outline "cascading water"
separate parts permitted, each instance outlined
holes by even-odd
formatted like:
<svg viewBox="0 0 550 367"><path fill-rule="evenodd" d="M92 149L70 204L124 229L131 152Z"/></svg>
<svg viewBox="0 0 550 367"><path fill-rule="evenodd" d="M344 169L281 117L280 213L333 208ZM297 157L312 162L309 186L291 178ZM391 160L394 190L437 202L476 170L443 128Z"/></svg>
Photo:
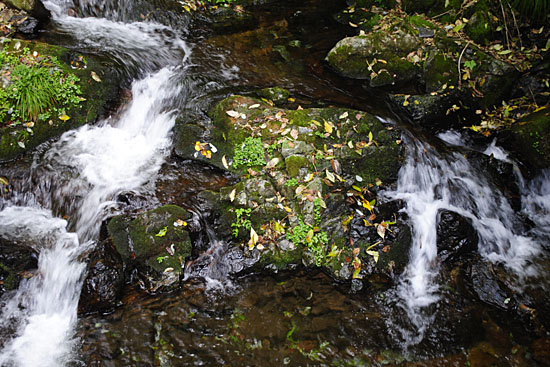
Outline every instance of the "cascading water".
<svg viewBox="0 0 550 367"><path fill-rule="evenodd" d="M174 101L181 91L176 76L189 52L184 42L176 37L166 27L147 23L129 24L90 18L80 19L66 16L67 3L48 3L56 21L88 46L108 44L134 66L143 61L143 71L150 73L144 78L134 83L132 89L132 101L117 119L108 119L95 126L88 126L66 133L44 154L43 161L34 163L33 172L50 171L52 177L63 176L63 172L71 172L72 176L63 187L57 187L52 196L58 200L71 200L76 211L69 214L76 233L67 232L67 221L53 217L49 209L40 208L40 200L29 200L16 206L7 205L0 213L0 237L38 244L34 247L39 253L39 268L34 277L24 282L5 304L2 310L3 328L16 328L15 336L4 344L0 357L0 366L61 366L70 361L74 345L73 333L77 317L77 306L85 264L79 261L79 255L90 248L97 237L101 222L113 207L115 194L123 190L138 190L154 179L169 150L171 131L174 125L177 106ZM144 55L152 48L157 51L154 57ZM151 68L156 65L171 65L155 71Z"/></svg>
<svg viewBox="0 0 550 367"><path fill-rule="evenodd" d="M440 299L436 278L439 269L437 241L437 224L439 212L443 210L453 211L466 218L470 219L479 236L478 251L488 261L502 264L516 275L518 289L522 287L525 280L538 274L537 267L533 263L533 259L542 252L540 241L521 230L517 214L499 189L490 183L485 174L476 169L463 155L456 152L443 155L427 144L411 138L406 138L411 151L406 163L399 172L397 191L384 193L388 198L405 200L406 206L404 210L410 218L413 234L413 240L409 264L396 290L400 306L406 313L412 327L397 327L401 332L405 347L417 344L423 340L426 331L433 321L433 309L428 308ZM543 223L549 220L548 200L549 190L547 171L531 183L531 190L523 190L524 212L543 208L543 213L537 213ZM485 154L492 155L503 160L508 160L505 152L493 146L486 149ZM442 136L450 145L460 145L458 137L451 135ZM524 185L518 170L520 186Z"/></svg>

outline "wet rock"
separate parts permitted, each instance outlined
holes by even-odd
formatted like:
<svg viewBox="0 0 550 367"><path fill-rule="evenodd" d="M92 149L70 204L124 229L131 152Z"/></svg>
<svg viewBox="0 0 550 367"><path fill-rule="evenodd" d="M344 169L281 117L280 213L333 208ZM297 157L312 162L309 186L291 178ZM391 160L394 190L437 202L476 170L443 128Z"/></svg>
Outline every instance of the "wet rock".
<svg viewBox="0 0 550 367"><path fill-rule="evenodd" d="M111 219L107 226L109 235L117 251L126 265L137 269L144 287L149 291L153 292L162 288L170 288L178 285L179 278L183 273L183 264L190 255L192 246L188 230L188 222L191 218L191 214L184 209L173 205L167 205L139 215L135 220L127 216L118 216Z"/></svg>
<svg viewBox="0 0 550 367"><path fill-rule="evenodd" d="M37 268L37 261L38 255L35 250L22 244L12 242L0 237L0 296L7 291L16 290L21 280L27 275L31 276L30 271Z"/></svg>
<svg viewBox="0 0 550 367"><path fill-rule="evenodd" d="M39 0L4 0L3 2L9 6L16 9L25 11L32 16L42 22L48 21L51 16L50 12L44 7L43 3Z"/></svg>
<svg viewBox="0 0 550 367"><path fill-rule="evenodd" d="M550 109L544 106L542 109L523 118L518 121L508 130L503 135L502 144L514 153L522 163L531 168L537 169L550 167Z"/></svg>
<svg viewBox="0 0 550 367"><path fill-rule="evenodd" d="M370 80L370 86L375 87L389 85L411 81L418 75L418 69L414 64L395 55L407 55L419 46L418 39L413 35L401 29L391 35L384 31L377 31L364 36L349 37L339 41L328 54L326 59L331 67L335 69L338 73L349 78ZM378 58L385 62L377 62Z"/></svg>
<svg viewBox="0 0 550 367"><path fill-rule="evenodd" d="M84 281L79 301L79 312L88 313L103 312L107 312L113 309L119 304L122 294L123 287L125 280L122 258L111 243L107 241L103 241L98 246L89 256L88 263L88 272Z"/></svg>
<svg viewBox="0 0 550 367"><path fill-rule="evenodd" d="M498 279L494 272L492 271L491 266L481 262L473 264L470 268L470 274L469 278L473 291L481 301L488 304L503 310L509 309L512 305L508 290Z"/></svg>
<svg viewBox="0 0 550 367"><path fill-rule="evenodd" d="M466 157L470 163L480 171L489 175L491 184L496 185L495 189L500 191L508 201L514 210L519 212L521 209L521 196L519 187L515 179L510 179L511 177L515 177L514 166L510 163L495 158L495 157L472 151L467 153Z"/></svg>
<svg viewBox="0 0 550 367"><path fill-rule="evenodd" d="M544 338L538 339L534 341L531 347L533 351L533 356L534 360L541 364L543 366L550 366L550 337L546 337Z"/></svg>
<svg viewBox="0 0 550 367"><path fill-rule="evenodd" d="M442 262L454 262L466 256L477 249L478 240L478 236L476 231L473 227L471 219L466 218L455 212L447 210L442 210L438 213L437 236L437 240L438 256Z"/></svg>
<svg viewBox="0 0 550 367"><path fill-rule="evenodd" d="M199 23L206 22L216 33L228 33L237 32L257 27L258 21L251 12L246 10L241 7L240 8L232 7L221 7L211 9L207 12L200 14Z"/></svg>
<svg viewBox="0 0 550 367"><path fill-rule="evenodd" d="M29 16L14 16L10 21L15 23L16 24L17 32L29 35L34 33L37 29L39 23L37 19Z"/></svg>
<svg viewBox="0 0 550 367"><path fill-rule="evenodd" d="M264 98L272 101L276 105L281 105L287 103L291 93L287 90L279 87L273 87L271 88L265 88L256 92L256 93L260 98Z"/></svg>

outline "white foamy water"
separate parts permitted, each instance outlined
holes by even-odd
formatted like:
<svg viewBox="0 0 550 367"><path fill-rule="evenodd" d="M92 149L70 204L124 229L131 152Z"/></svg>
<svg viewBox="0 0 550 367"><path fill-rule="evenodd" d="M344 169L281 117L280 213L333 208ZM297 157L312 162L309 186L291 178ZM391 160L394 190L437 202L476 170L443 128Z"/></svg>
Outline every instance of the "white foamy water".
<svg viewBox="0 0 550 367"><path fill-rule="evenodd" d="M72 332L76 322L78 298L80 293L80 284L85 265L77 260L78 255L87 248L87 244L81 245L75 233L68 233L66 229L67 221L52 216L50 212L42 209L23 207L10 207L0 212L0 238L23 241L40 253L38 271L35 276L21 284L17 292L7 303L1 311L2 326L6 327L11 323L17 323L17 336L6 344L0 355L0 366L41 366L48 367L61 366L70 356L74 343Z"/></svg>
<svg viewBox="0 0 550 367"><path fill-rule="evenodd" d="M75 340L74 331L77 320L77 306L86 265L77 258L97 240L100 223L108 214L117 193L128 190L138 190L154 180L171 146L171 134L177 111L174 105L181 88L176 77L189 53L187 46L166 27L149 23L137 23L127 24L103 19L87 18L81 19L65 16L69 2L46 2L61 28L79 38L85 46L113 52L126 62L140 65L151 74L132 84L132 101L117 117L101 122L96 126L87 126L65 133L44 155L41 161L33 163L68 182L51 195L75 202L76 213L71 213L71 221L75 222L76 233L67 232L67 221L52 216L50 211L34 207L8 207L0 212L0 235L8 240L32 244L39 253L38 272L30 280L22 282L18 290L12 294L1 311L2 321L0 325L6 330L15 328L16 332L0 352L0 365L14 367L60 367L74 359Z"/></svg>
<svg viewBox="0 0 550 367"><path fill-rule="evenodd" d="M408 145L411 150L407 162L400 170L397 191L385 193L390 198L404 200L412 228L413 240L409 263L397 289L401 305L416 330L412 332L403 331L406 344L411 345L420 342L431 322L430 312L425 312L426 308L438 301L438 285L435 278L438 273L437 244L436 237L438 214L443 209L452 211L472 220L473 225L479 236L478 252L489 261L502 264L515 273L519 284L526 278L537 275L537 269L531 262L541 251L540 243L526 234L516 232L516 214L506 199L487 179L484 173L477 171L461 154L455 153L443 157L431 147L420 142L411 140ZM550 192L550 187L547 174L545 183L536 181L532 184L539 188L536 198L540 206ZM491 146L486 153L505 159L507 155L497 147ZM450 136L452 145L460 141L454 136ZM527 205L524 210L530 210L531 206ZM546 203L546 211L550 204Z"/></svg>

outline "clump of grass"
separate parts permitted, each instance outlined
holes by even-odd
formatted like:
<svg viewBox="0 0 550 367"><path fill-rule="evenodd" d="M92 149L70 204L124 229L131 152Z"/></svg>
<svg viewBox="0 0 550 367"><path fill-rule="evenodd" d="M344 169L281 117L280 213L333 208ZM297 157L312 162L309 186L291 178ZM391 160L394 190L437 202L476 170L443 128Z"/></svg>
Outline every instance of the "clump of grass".
<svg viewBox="0 0 550 367"><path fill-rule="evenodd" d="M80 88L78 84L79 80L74 74L63 72L61 65L55 57L44 56L37 53L32 53L26 48L20 51L10 51L5 47L0 53L1 72L2 76L0 92L0 125L14 126L44 121L64 115L62 119L68 119L64 111L76 106L82 101Z"/></svg>

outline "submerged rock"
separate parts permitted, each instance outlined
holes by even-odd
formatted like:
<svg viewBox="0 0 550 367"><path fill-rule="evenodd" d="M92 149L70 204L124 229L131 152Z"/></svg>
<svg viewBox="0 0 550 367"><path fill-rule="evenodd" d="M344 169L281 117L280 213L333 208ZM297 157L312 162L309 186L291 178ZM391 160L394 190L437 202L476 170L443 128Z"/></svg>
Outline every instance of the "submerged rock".
<svg viewBox="0 0 550 367"><path fill-rule="evenodd" d="M167 205L139 215L135 220L127 216L118 216L111 219L107 226L109 235L118 253L126 265L138 269L138 276L144 287L151 292L166 288L177 286L182 275L184 262L191 254L192 246L186 222L191 218L191 214L183 208L173 205Z"/></svg>

